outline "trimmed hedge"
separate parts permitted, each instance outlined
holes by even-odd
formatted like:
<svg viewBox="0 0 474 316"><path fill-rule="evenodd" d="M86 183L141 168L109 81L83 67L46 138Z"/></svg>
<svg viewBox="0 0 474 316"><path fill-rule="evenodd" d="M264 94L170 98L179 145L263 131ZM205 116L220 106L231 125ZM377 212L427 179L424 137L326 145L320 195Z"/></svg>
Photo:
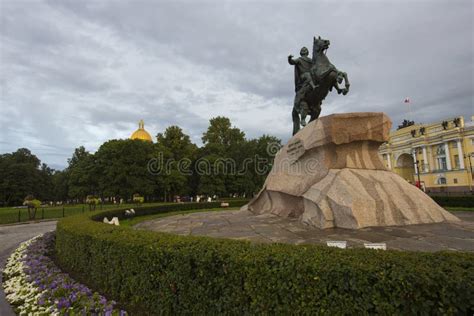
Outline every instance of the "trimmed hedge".
<svg viewBox="0 0 474 316"><path fill-rule="evenodd" d="M474 196L470 195L472 196L431 196L432 199L441 206L446 207L473 207L474 209Z"/></svg>
<svg viewBox="0 0 474 316"><path fill-rule="evenodd" d="M474 254L455 252L424 253L420 252L380 251L365 249L339 249L313 245L253 244L243 241L190 236L180 236L171 234L136 230L130 228L103 224L92 220L91 215L85 214L60 220L57 227L56 252L58 264L82 282L120 303L134 315L181 314L366 314L472 314L474 310ZM146 214L184 209L205 207L203 203L198 205L186 204L158 206L153 210L146 208L135 210L140 214ZM118 215L117 211L107 211L93 217L98 221L104 216Z"/></svg>

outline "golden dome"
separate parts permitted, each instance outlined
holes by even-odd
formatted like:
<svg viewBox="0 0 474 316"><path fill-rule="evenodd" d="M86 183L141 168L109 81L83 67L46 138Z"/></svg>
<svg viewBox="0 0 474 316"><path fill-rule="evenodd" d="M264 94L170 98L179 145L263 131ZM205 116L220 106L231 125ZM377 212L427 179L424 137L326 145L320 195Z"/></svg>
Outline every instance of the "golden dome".
<svg viewBox="0 0 474 316"><path fill-rule="evenodd" d="M153 142L151 135L144 129L144 122L145 121L141 120L139 122L139 128L131 135L130 139L134 140L136 139Z"/></svg>

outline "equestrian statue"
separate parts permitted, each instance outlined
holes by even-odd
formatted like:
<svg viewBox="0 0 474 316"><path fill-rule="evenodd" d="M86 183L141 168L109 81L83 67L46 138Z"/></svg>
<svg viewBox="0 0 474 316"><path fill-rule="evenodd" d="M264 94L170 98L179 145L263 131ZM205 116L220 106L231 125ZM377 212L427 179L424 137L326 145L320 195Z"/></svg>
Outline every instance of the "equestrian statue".
<svg viewBox="0 0 474 316"><path fill-rule="evenodd" d="M320 116L322 102L328 94L334 87L339 94L346 95L349 91L350 84L346 73L338 70L329 60L325 54L330 44L329 40L314 37L313 44L312 59L308 57L309 53L307 48L303 47L300 51L300 57L295 59L292 55L288 55L288 63L295 66L295 91L296 93L292 112L293 124L293 136L303 127L306 126L306 116L310 116L309 123ZM338 87L344 79L344 88Z"/></svg>

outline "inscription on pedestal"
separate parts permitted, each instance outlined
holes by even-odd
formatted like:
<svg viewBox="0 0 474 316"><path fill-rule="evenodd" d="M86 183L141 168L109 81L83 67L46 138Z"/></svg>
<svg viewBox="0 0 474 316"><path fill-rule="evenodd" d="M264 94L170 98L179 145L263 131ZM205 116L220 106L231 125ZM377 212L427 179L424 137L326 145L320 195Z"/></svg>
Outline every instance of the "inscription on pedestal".
<svg viewBox="0 0 474 316"><path fill-rule="evenodd" d="M287 153L289 157L290 160L295 161L297 160L304 154L305 150L302 140L298 139L295 139L289 143L287 149Z"/></svg>

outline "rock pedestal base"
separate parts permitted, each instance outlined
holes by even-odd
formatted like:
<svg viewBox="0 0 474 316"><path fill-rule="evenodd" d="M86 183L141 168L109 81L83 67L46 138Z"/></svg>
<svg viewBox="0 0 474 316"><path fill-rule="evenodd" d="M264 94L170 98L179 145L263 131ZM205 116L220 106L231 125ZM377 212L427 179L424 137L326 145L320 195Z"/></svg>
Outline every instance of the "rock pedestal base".
<svg viewBox="0 0 474 316"><path fill-rule="evenodd" d="M286 217L298 217L301 222L320 228L340 227L352 229L373 226L407 225L448 221L457 221L458 219L435 203L429 196L394 173L385 168L378 154L378 146L388 139L391 122L384 113L349 113L326 116L312 122L294 136L276 155L272 170L267 178L262 190L245 208L257 214L270 213Z"/></svg>

